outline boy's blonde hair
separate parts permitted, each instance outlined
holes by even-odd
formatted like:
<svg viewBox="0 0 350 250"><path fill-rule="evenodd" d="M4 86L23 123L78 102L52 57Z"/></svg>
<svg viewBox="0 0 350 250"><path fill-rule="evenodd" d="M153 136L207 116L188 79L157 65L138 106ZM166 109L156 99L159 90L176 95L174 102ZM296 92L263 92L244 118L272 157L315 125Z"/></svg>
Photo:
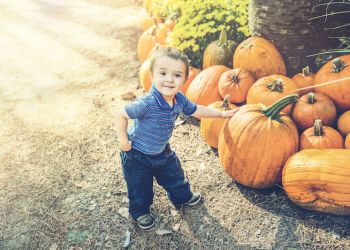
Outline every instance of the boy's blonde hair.
<svg viewBox="0 0 350 250"><path fill-rule="evenodd" d="M178 50L178 49L171 47L157 46L152 54L150 58L150 65L149 63L150 70L153 74L153 67L156 60L157 59L163 56L167 56L173 59L182 61L185 65L186 70L185 73L185 77L187 80L189 73L189 62L188 58L184 52Z"/></svg>

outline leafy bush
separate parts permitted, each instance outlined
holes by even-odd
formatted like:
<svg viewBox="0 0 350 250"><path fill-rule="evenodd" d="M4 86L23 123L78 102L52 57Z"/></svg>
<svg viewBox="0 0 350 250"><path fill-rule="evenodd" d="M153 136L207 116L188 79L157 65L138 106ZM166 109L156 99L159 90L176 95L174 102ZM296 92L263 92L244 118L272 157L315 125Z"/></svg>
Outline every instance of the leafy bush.
<svg viewBox="0 0 350 250"><path fill-rule="evenodd" d="M183 51L187 54L193 66L197 67L201 67L202 63L202 56L206 47L211 42L218 39L222 29L227 29L228 39L240 42L249 36L248 21L248 0L160 0L154 0L153 5L153 12L158 14L166 18L174 18L177 22L173 31L170 36L170 44Z"/></svg>

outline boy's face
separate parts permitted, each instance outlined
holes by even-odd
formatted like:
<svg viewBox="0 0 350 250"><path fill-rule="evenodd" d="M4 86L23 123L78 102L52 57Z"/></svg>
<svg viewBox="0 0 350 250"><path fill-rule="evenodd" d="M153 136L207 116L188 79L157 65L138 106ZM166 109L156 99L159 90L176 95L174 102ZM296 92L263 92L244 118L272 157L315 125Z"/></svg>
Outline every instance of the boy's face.
<svg viewBox="0 0 350 250"><path fill-rule="evenodd" d="M167 56L162 56L155 60L153 67L152 78L154 84L157 89L162 95L166 100L172 100L177 92L178 92L180 87L182 86L185 81L185 75L186 67L184 63L180 60L173 59Z"/></svg>

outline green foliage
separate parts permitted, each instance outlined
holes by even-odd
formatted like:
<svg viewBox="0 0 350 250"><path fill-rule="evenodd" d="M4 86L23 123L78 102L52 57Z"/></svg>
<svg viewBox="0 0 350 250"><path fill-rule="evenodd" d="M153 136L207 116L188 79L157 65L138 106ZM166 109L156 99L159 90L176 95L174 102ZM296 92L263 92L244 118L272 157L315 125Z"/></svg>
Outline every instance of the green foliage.
<svg viewBox="0 0 350 250"><path fill-rule="evenodd" d="M191 64L196 67L201 67L202 63L202 56L205 49L211 42L218 39L222 29L227 29L227 33L228 39L240 42L249 36L248 21L248 4L249 0L155 0L153 4L153 11L167 18L175 18L177 22L170 38L171 44L177 48L185 52L191 61Z"/></svg>

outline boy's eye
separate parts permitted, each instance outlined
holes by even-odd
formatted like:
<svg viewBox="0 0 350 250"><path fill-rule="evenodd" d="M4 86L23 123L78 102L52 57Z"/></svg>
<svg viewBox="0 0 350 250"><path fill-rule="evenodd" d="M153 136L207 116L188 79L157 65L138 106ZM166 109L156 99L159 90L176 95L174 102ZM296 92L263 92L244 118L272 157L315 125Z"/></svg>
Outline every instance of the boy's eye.
<svg viewBox="0 0 350 250"><path fill-rule="evenodd" d="M167 74L164 72L160 72L160 75L165 76Z"/></svg>
<svg viewBox="0 0 350 250"><path fill-rule="evenodd" d="M181 74L177 74L175 75L177 78L181 78L183 76Z"/></svg>

